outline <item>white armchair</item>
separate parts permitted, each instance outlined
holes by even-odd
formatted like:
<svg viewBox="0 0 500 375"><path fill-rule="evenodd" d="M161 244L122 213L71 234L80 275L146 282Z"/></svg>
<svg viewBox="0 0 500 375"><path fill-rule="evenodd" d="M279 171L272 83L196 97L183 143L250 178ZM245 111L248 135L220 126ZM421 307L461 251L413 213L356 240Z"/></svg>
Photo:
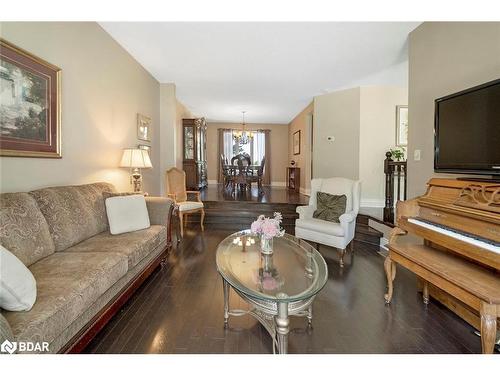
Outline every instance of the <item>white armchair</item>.
<svg viewBox="0 0 500 375"><path fill-rule="evenodd" d="M344 267L344 256L348 245L352 248L352 243L355 233L356 218L359 210L361 190L359 181L336 177L337 178L319 179L313 179L311 182L311 194L308 206L299 206L296 210L299 215L295 225L295 236L313 242L337 248L341 251L340 260L340 266ZM316 209L317 196L317 192L324 192L337 195L346 195L346 212L339 219L340 223L331 222L319 219L313 218L313 214Z"/></svg>

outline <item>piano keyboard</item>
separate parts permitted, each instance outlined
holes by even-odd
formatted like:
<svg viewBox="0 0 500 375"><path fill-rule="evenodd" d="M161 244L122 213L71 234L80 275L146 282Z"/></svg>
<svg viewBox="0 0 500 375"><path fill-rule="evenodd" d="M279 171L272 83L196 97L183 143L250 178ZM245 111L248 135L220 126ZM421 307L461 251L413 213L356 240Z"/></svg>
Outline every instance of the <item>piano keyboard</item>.
<svg viewBox="0 0 500 375"><path fill-rule="evenodd" d="M490 251L500 254L500 247L498 242L491 241L486 239L479 239L469 234L446 227L435 224L425 220L413 218L408 218L408 222L445 235L459 240Z"/></svg>

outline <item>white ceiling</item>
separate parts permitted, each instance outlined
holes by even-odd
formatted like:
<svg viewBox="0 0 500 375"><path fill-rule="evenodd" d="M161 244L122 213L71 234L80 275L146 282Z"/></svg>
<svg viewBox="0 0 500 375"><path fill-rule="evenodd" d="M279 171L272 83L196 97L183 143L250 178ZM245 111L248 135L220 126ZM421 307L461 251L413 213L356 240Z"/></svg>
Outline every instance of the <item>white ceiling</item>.
<svg viewBox="0 0 500 375"><path fill-rule="evenodd" d="M241 111L246 110L246 121L253 123L288 123L317 95L340 89L362 85L394 85L407 86L408 72L407 41L409 32L418 26L418 22L395 22L267 23L104 22L100 25L161 83L175 82L178 99L198 116L204 116L210 121L241 122Z"/></svg>

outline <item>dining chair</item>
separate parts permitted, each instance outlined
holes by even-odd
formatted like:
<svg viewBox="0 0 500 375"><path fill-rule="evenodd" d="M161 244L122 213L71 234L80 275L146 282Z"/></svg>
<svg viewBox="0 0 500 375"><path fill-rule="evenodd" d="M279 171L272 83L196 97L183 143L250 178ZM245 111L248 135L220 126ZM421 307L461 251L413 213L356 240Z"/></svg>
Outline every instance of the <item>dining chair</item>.
<svg viewBox="0 0 500 375"><path fill-rule="evenodd" d="M168 197L172 198L177 206L178 206L180 226L180 233L182 238L184 235L184 226L186 223L185 219L190 214L197 213L199 212L201 216L200 221L201 230L204 231L204 219L205 215L204 206L199 191L186 191L186 175L184 171L175 167L171 167L166 173L168 192ZM196 201L188 201L188 194L196 195Z"/></svg>
<svg viewBox="0 0 500 375"><path fill-rule="evenodd" d="M251 183L256 182L258 187L258 190L259 194L263 194L263 188L262 184L264 172L265 164L265 156L264 156L258 168L255 172L255 174L253 170L249 171L252 173L249 176L249 180L250 186L251 188Z"/></svg>

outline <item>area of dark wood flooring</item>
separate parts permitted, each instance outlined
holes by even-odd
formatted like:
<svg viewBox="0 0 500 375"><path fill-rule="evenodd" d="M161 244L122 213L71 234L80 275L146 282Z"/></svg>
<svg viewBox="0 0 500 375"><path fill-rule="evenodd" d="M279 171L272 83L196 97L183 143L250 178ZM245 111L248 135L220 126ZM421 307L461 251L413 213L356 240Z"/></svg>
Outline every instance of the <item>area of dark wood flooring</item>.
<svg viewBox="0 0 500 375"><path fill-rule="evenodd" d="M329 278L325 287L318 295L314 303L313 329L309 330L305 319L292 316L289 343L289 353L480 353L480 339L473 334L474 329L434 300L426 308L421 301L421 295L417 293L415 276L400 267L397 274L393 302L389 307L384 304L385 278L383 267L383 257L368 245L356 243L353 255L346 255L346 264L343 270L339 267L337 254L332 248L321 247L329 268ZM248 316L230 318L229 329L223 329L223 314L222 282L216 270L215 253L217 244L231 232L207 226L205 232L198 232L200 226L193 224L188 228L184 239L172 252L165 267L157 270L151 276L121 310L87 347L86 352L93 353L272 353L272 341L262 326L254 319ZM246 304L232 292L230 299L231 306L244 308Z"/></svg>
<svg viewBox="0 0 500 375"><path fill-rule="evenodd" d="M263 186L261 193L254 185L251 189L245 190L224 188L221 184L210 185L201 191L201 197L202 201L231 202L235 201L253 203L281 203L300 204L307 205L309 201L309 197L303 194L298 193L285 187L267 186Z"/></svg>

